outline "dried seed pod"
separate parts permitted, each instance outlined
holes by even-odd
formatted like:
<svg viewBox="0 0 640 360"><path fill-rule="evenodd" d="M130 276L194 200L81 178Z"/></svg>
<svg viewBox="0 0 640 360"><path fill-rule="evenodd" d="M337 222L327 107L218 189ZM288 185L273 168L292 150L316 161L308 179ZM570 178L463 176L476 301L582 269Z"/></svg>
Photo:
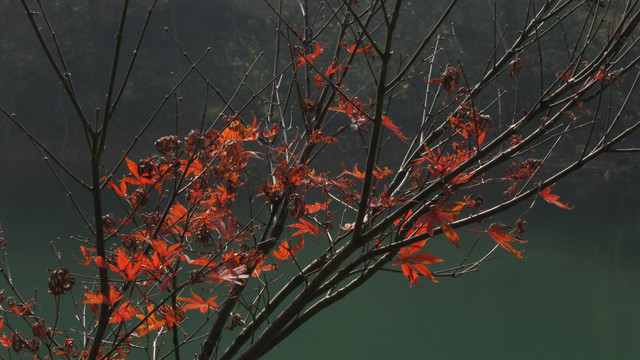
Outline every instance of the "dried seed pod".
<svg viewBox="0 0 640 360"><path fill-rule="evenodd" d="M48 285L49 289L49 293L53 295L60 295L72 290L75 284L75 279L70 273L68 269L64 267L62 267L53 271L51 274Z"/></svg>

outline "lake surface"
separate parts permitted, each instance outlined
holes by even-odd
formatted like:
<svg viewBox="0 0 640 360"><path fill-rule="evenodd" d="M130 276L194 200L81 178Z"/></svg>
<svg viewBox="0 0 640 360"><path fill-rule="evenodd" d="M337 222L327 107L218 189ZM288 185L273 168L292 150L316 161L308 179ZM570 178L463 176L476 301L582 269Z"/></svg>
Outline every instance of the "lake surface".
<svg viewBox="0 0 640 360"><path fill-rule="evenodd" d="M640 209L636 205L640 199L640 191L627 181L603 183L595 187L578 183L579 174L568 184L560 184L553 189L576 207L573 211L567 211L545 203L538 203L528 218L524 260L519 260L504 251L499 251L500 258L484 264L478 272L455 279L441 278L438 285L421 278L421 288L410 288L399 274L384 273L307 324L273 351L267 359L304 358L309 359L633 359L640 354L640 266ZM475 235L459 231L462 241L475 241ZM488 247L491 240L484 240Z"/></svg>
<svg viewBox="0 0 640 360"><path fill-rule="evenodd" d="M608 181L577 181L586 179L579 173L553 189L563 200L575 205L575 210L567 211L543 202L538 203L527 217L525 260L519 260L499 248L499 258L483 264L478 272L457 278L441 278L438 285L421 278L419 287L411 287L401 274L384 272L341 302L323 312L278 346L265 359L303 358L308 359L462 359L476 358L511 359L631 359L640 354L640 261L640 217L638 177L632 175ZM58 246L67 249L78 248L68 236L87 233L73 207L50 175L36 164L29 172L18 171L2 178L0 218L9 245L11 268L18 284L39 284L39 297L46 297L47 267L58 267L48 243L59 238ZM459 230L463 247L444 266L455 264L464 254L464 248L475 241L477 234ZM493 244L488 238L481 238L478 247L487 251ZM32 296L33 289L21 286L26 296ZM73 261L68 251L62 259L68 262Z"/></svg>

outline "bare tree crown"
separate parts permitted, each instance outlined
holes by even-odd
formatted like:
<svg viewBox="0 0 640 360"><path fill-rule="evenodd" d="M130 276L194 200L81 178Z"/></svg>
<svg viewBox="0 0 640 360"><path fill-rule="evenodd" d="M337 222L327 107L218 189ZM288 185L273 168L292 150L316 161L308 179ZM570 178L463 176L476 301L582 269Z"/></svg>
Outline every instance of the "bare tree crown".
<svg viewBox="0 0 640 360"><path fill-rule="evenodd" d="M164 2L110 2L118 17L107 85L100 105L84 103L69 65L47 3L21 0L26 18L71 106L89 155L86 174L74 171L17 115L0 106L5 118L22 130L42 155L88 229L74 255L83 270L77 274L64 265L50 273L49 292L55 301L74 295L74 307L57 309L54 319L36 313L7 270L7 254L0 269L13 295L4 299L0 343L11 351L43 358L121 359L142 351L152 358L180 355L183 346L198 342L200 359L255 359L265 354L313 316L348 295L380 271L395 271L412 286L422 277L432 281L471 273L499 251L524 258L526 211L513 218L500 216L517 204L573 208L552 185L605 153L638 151L626 142L640 124L636 118L628 116L638 80L638 1L520 1L520 10L505 14L500 3L482 3L493 15L493 22L481 25L488 43L461 44L453 17L466 14L456 0L427 4L380 0L270 1L236 5L254 11L260 5L270 13L274 42L258 50L232 92L223 93L202 66L213 51L206 47L196 54L184 48L173 27L164 28L164 36L176 47L186 70L173 75L173 84L139 128L126 127L119 106L131 96L132 76L147 64L139 62L154 13ZM193 80L202 86L199 119L185 118L181 89ZM468 241L489 241L495 244L487 253L476 250L432 254L431 243L449 241L453 250ZM115 161L105 154L114 127L128 129L129 141ZM152 146L138 141L169 111L175 122ZM59 316L79 318L77 332L56 327ZM83 208L68 184L81 187L91 199L91 208ZM142 159L134 156L134 148L145 153L155 153ZM104 204L115 198L121 206L113 209ZM484 47L482 51L466 51L465 46ZM125 42L132 44L134 52L125 51ZM432 11L421 17L413 11ZM33 334L19 330L26 324Z"/></svg>

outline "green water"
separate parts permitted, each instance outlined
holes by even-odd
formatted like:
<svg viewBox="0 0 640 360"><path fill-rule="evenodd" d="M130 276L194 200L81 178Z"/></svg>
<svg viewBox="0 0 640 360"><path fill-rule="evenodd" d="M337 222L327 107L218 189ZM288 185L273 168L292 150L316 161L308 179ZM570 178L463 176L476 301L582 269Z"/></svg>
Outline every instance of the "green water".
<svg viewBox="0 0 640 360"><path fill-rule="evenodd" d="M640 194L635 188L619 184L599 188L588 191L570 186L555 187L577 207L571 213L547 204L538 204L528 219L526 259L518 260L501 250L499 259L486 263L479 272L454 279L444 278L436 285L422 279L420 288L408 288L407 283L396 274L383 274L346 299L307 324L273 351L267 359L304 358L311 359L630 359L640 357L640 291L640 264L637 260L640 250L640 210L636 205ZM461 232L462 238L469 240L469 235Z"/></svg>
<svg viewBox="0 0 640 360"><path fill-rule="evenodd" d="M554 191L576 206L574 210L567 211L545 203L538 203L528 217L526 259L520 261L500 249L499 258L486 263L475 273L455 279L441 278L438 285L421 278L421 287L409 288L406 280L398 273L384 272L348 297L306 324L269 354L265 359L486 359L634 359L640 354L640 290L638 283L640 277L640 210L636 205L640 199L640 193L628 180L587 186L574 182L557 186ZM85 232L73 208L47 174L39 177L30 176L5 178L0 196L3 200L0 210L0 218L9 244L11 268L17 281L27 296L33 295L31 284L39 284L41 298L45 296L47 273L44 268L58 266L47 243L59 237L63 247L76 248L68 236ZM459 230L464 248L476 239L477 235ZM483 238L477 246L482 250L490 249L491 241ZM65 261L73 261L67 252ZM448 252L461 257L464 253Z"/></svg>

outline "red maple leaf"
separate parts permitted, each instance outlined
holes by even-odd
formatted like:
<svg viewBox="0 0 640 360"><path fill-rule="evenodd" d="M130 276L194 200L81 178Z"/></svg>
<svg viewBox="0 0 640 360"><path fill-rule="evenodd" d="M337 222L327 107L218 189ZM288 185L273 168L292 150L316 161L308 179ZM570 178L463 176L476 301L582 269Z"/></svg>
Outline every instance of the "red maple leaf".
<svg viewBox="0 0 640 360"><path fill-rule="evenodd" d="M295 223L288 226L294 228L300 229L291 235L292 237L306 233L310 233L314 235L318 235L319 233L319 227L310 222L303 219L299 219L300 221L299 223Z"/></svg>
<svg viewBox="0 0 640 360"><path fill-rule="evenodd" d="M9 297L7 300L7 304L11 311L15 314L21 316L30 312L30 308L35 304L34 299L32 298L27 301L27 303L17 303L13 297Z"/></svg>
<svg viewBox="0 0 640 360"><path fill-rule="evenodd" d="M351 66L345 65L340 65L336 66L336 62L334 61L328 66L325 72L324 76L319 73L316 77L312 79L317 88L324 88L329 86L322 81L326 78L328 81L331 76L339 71L342 71L351 68Z"/></svg>
<svg viewBox="0 0 640 360"><path fill-rule="evenodd" d="M509 226L497 223L492 223L486 233L489 235L502 247L508 251L512 253L519 258L523 258L522 251L518 251L513 248L509 243L513 242L520 243L526 243L526 241L520 240L511 235Z"/></svg>
<svg viewBox="0 0 640 360"><path fill-rule="evenodd" d="M107 186L113 190L116 194L122 198L126 198L127 196L127 190L126 181L121 180L119 186L118 186L112 181L108 181Z"/></svg>
<svg viewBox="0 0 640 360"><path fill-rule="evenodd" d="M181 307L177 306L175 309L166 304L162 304L156 311L159 316L161 322L162 320L168 329L173 329L173 327L183 321L185 317Z"/></svg>
<svg viewBox="0 0 640 360"><path fill-rule="evenodd" d="M475 154L475 152L461 149L457 149L455 154L447 155L442 154L439 148L436 149L437 152L433 151L426 147L425 148L426 155L417 160L414 165L420 164L426 161L430 164L429 171L438 178L442 177L454 170L461 164ZM474 174L473 172L468 174L463 172L459 174L451 180L451 184L462 184L468 181Z"/></svg>
<svg viewBox="0 0 640 360"><path fill-rule="evenodd" d="M314 43L315 49L316 50L311 53L300 56L297 61L297 66L298 68L307 63L312 64L315 60L324 50L318 43ZM310 46L309 49L311 48Z"/></svg>
<svg viewBox="0 0 640 360"><path fill-rule="evenodd" d="M265 258L263 255L259 261L258 261L253 270L251 275L254 277L258 277L263 271L268 271L277 269L279 267L275 264L266 264L265 266Z"/></svg>
<svg viewBox="0 0 640 360"><path fill-rule="evenodd" d="M187 304L182 306L183 310L196 309L202 313L206 313L210 309L214 309L218 306L214 301L218 296L214 296L206 300L196 294L192 290L191 293L193 298L182 297L178 297L177 300L187 302Z"/></svg>
<svg viewBox="0 0 640 360"><path fill-rule="evenodd" d="M138 164L131 160L127 157L125 157L125 161L129 170L133 177L129 176L121 180L121 190L122 188L122 181L130 184L138 185L149 184L154 184L155 180L140 175L138 169Z"/></svg>
<svg viewBox="0 0 640 360"><path fill-rule="evenodd" d="M562 209L572 210L574 207L566 204L559 201L559 196L554 194L550 193L551 189L552 188L548 187L539 192L540 196L546 201L559 207L564 208Z"/></svg>
<svg viewBox="0 0 640 360"><path fill-rule="evenodd" d="M339 107L331 107L327 110L341 112L347 115L349 118L353 127L360 130L364 130L364 125L368 122L367 113L371 105L371 101L367 104L363 104L357 97L351 98L341 95L339 99Z"/></svg>
<svg viewBox="0 0 640 360"><path fill-rule="evenodd" d="M410 280L410 286L414 285L418 286L418 276L421 274L427 277L431 280L437 283L437 281L425 265L444 261L428 253L416 253L422 248L426 242L426 239L415 243L407 247L400 249L399 254L400 257L394 260L393 264L394 266L401 263L402 272Z"/></svg>
<svg viewBox="0 0 640 360"><path fill-rule="evenodd" d="M342 46L350 53L360 53L364 54L373 58L375 56L371 49L373 48L372 44L367 44L359 46L356 46L356 43L353 43L351 46L347 47L346 44L342 43Z"/></svg>
<svg viewBox="0 0 640 360"><path fill-rule="evenodd" d="M453 228L449 223L453 222L459 213L466 205L464 202L455 202L445 206L438 204L432 207L429 212L419 217L413 229L408 232L406 237L414 236L426 233L433 235L436 223L438 224L446 237L457 247L459 247L459 237Z"/></svg>
<svg viewBox="0 0 640 360"><path fill-rule="evenodd" d="M460 80L459 69L452 67L447 67L445 71L441 75L440 77L427 81L427 83L438 83L443 87L446 92L450 92L454 90L457 86Z"/></svg>
<svg viewBox="0 0 640 360"><path fill-rule="evenodd" d="M81 265L87 266L94 260L94 256L90 255L88 257L87 252L88 251L92 251L96 250L94 248L90 248L88 249L83 246L79 246L83 256L83 260L77 257L73 253L74 258L76 258L76 261Z"/></svg>
<svg viewBox="0 0 640 360"><path fill-rule="evenodd" d="M365 173L360 171L357 166L357 164L354 165L353 170L353 171L346 170L345 165L341 164L343 168L343 172L337 177L341 177L344 175L350 175L356 178L361 180L365 178Z"/></svg>
<svg viewBox="0 0 640 360"><path fill-rule="evenodd" d="M130 319L134 317L137 313L136 309L129 305L131 301L127 300L116 309L114 309L111 317L109 321L111 323L119 323Z"/></svg>
<svg viewBox="0 0 640 360"><path fill-rule="evenodd" d="M305 205L305 210L309 212L309 213L313 213L317 212L321 210L326 210L328 206L328 204L332 201L330 200L326 201L328 202L322 203L317 202L313 204L309 204Z"/></svg>
<svg viewBox="0 0 640 360"><path fill-rule="evenodd" d="M407 139L400 130L387 115L383 115L382 120L382 125L386 126L388 128L393 132L405 143Z"/></svg>
<svg viewBox="0 0 640 360"><path fill-rule="evenodd" d="M5 347L11 347L11 339L5 334L3 334L1 338L0 336L0 344ZM2 318L0 318L0 330L3 328L4 324L4 319Z"/></svg>
<svg viewBox="0 0 640 360"><path fill-rule="evenodd" d="M283 261L294 255L300 251L304 245L304 239L299 240L294 248L291 247L288 241L284 240L278 247L278 249L273 251L272 255L276 258Z"/></svg>
<svg viewBox="0 0 640 360"><path fill-rule="evenodd" d="M95 294L87 290L84 294L85 294L86 299L81 302L92 305L100 304L104 303L112 305L119 301L125 295L111 285L109 293L108 298L105 298L103 294L99 292Z"/></svg>
<svg viewBox="0 0 640 360"><path fill-rule="evenodd" d="M130 258L126 255L124 251L120 249L117 249L117 265L109 264L109 268L123 277L127 281L131 281L135 280L137 276L142 272L141 263L133 263Z"/></svg>
<svg viewBox="0 0 640 360"><path fill-rule="evenodd" d="M162 240L146 240L151 245L155 252L164 263L168 264L174 261L178 255L182 253L182 244L173 244L169 245L166 241Z"/></svg>
<svg viewBox="0 0 640 360"><path fill-rule="evenodd" d="M150 332L155 330L160 329L165 325L165 320L158 320L155 315L156 314L154 306L150 304L147 305L147 310L151 315L140 314L136 314L136 317L142 320L146 318L145 322L137 329L136 334L139 338L140 337L144 336Z"/></svg>

